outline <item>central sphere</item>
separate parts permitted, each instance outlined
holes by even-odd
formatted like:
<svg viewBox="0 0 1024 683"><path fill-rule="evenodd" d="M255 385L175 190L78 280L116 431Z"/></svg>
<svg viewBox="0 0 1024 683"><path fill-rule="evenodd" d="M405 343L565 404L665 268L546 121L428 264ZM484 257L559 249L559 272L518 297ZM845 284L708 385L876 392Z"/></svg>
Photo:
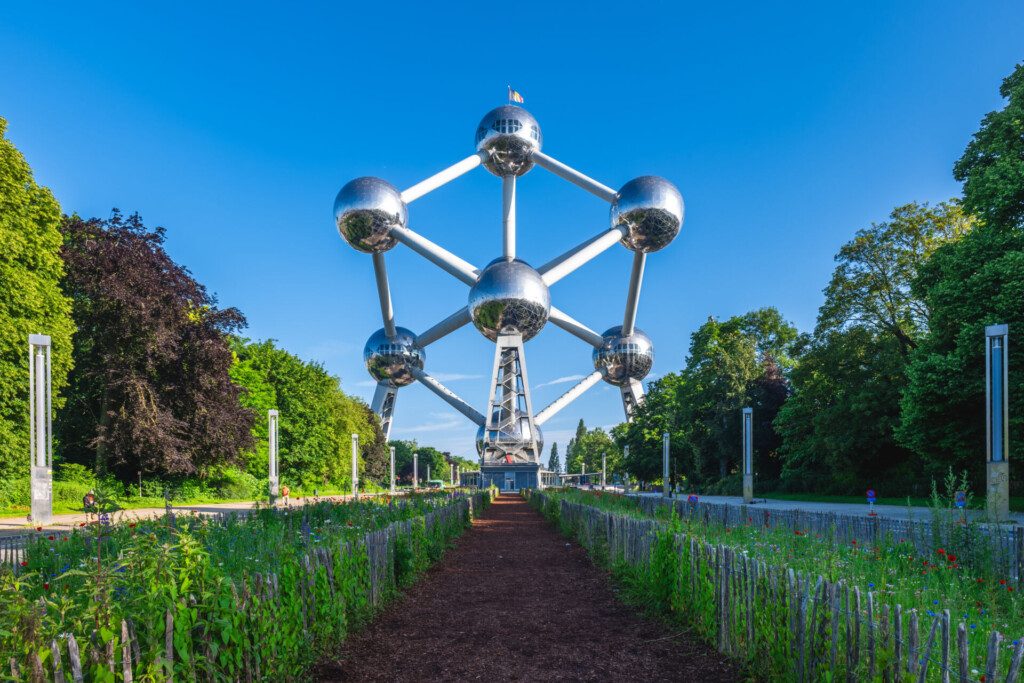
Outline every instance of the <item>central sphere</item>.
<svg viewBox="0 0 1024 683"><path fill-rule="evenodd" d="M478 127L476 135L476 147L478 152L488 152L489 158L482 163L492 173L500 177L509 176L521 176L530 170L534 164L532 157L534 152L541 150L542 138L539 126L535 118L523 108L512 105L503 105L491 111L483 117Z"/></svg>
<svg viewBox="0 0 1024 683"><path fill-rule="evenodd" d="M499 334L519 333L525 342L537 335L543 328L548 318L551 303L549 291L540 274L520 259L508 260L500 258L493 261L484 268L469 293L468 305L472 320L477 329L490 340L496 341Z"/></svg>
<svg viewBox="0 0 1024 683"><path fill-rule="evenodd" d="M612 385L621 386L627 383L629 379L642 380L650 372L654 361L654 350L652 340L640 329L634 327L633 334L627 336L623 335L621 326L616 326L609 329L602 335L604 340L602 346L593 350L593 360L595 369L604 372L604 380Z"/></svg>
<svg viewBox="0 0 1024 683"><path fill-rule="evenodd" d="M397 334L390 340L383 329L377 330L368 340L364 348L364 361L369 374L378 382L382 382L392 387L407 386L416 380L409 368L423 369L425 360L425 350L418 345L416 336L406 328L396 327Z"/></svg>

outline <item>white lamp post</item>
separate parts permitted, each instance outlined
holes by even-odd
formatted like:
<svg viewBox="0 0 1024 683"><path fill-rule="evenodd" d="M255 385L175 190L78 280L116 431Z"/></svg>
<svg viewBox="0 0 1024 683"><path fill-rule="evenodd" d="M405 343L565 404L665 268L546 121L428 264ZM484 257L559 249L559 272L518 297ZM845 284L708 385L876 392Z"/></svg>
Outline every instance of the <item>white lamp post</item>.
<svg viewBox="0 0 1024 683"><path fill-rule="evenodd" d="M358 434L354 433L351 435L352 449L352 494L353 498L358 498L359 493L358 488L358 464L359 438Z"/></svg>
<svg viewBox="0 0 1024 683"><path fill-rule="evenodd" d="M669 457L670 437L668 432L663 432L663 497L670 497Z"/></svg>
<svg viewBox="0 0 1024 683"><path fill-rule="evenodd" d="M986 326L986 423L987 457L987 504L989 516L996 521L1005 521L1009 515L1009 416L1008 383L1008 324Z"/></svg>
<svg viewBox="0 0 1024 683"><path fill-rule="evenodd" d="M743 468L743 499L745 504L749 504L753 502L753 464L752 441L752 407L745 407L742 411L742 446Z"/></svg>
<svg viewBox="0 0 1024 683"><path fill-rule="evenodd" d="M38 525L49 525L52 520L52 431L51 339L48 335L30 334L29 339L29 392L30 426L31 502L32 519Z"/></svg>
<svg viewBox="0 0 1024 683"><path fill-rule="evenodd" d="M417 489L418 483L418 453L413 453L413 490Z"/></svg>
<svg viewBox="0 0 1024 683"><path fill-rule="evenodd" d="M268 429L269 477L269 501L271 505L274 505L279 494L278 449L278 427L279 411L275 409L268 410Z"/></svg>
<svg viewBox="0 0 1024 683"><path fill-rule="evenodd" d="M390 447L390 481L389 490L391 494L395 494L396 490L395 479L395 447Z"/></svg>

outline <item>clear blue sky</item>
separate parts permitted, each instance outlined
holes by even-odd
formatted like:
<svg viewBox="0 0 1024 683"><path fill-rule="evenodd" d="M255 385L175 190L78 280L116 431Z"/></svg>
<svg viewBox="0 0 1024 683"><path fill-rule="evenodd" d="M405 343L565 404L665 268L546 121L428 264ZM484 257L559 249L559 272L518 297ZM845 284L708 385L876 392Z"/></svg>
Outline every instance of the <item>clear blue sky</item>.
<svg viewBox="0 0 1024 683"><path fill-rule="evenodd" d="M246 3L13 4L5 8L0 28L0 112L40 182L52 188L65 211L104 217L115 206L168 229L168 251L226 304L244 311L252 338L270 338L340 375L344 388L368 399L373 393L361 361L362 343L380 324L369 257L347 247L333 229L331 207L338 188L352 177L377 174L403 188L471 153L476 123L487 110L504 102L506 82L521 91L545 133L545 151L616 188L638 174L661 174L676 183L687 201L687 220L679 239L649 259L638 323L656 342L656 374L681 367L691 332L710 315L725 317L773 304L802 329L812 328L837 248L859 228L885 218L893 206L914 200L936 202L959 193L950 171L984 113L1001 106L997 85L1024 56L1024 3L1006 2L720 3L476 3L447 8L440 3L333 3L310 7ZM480 266L500 251L500 182L481 169L410 206L410 226ZM520 255L537 265L607 226L607 205L537 169L520 181ZM400 246L388 254L398 323L420 332L465 301L466 287ZM553 288L554 303L598 331L620 322L631 255L618 246ZM494 349L470 326L429 348L428 369L482 411ZM400 391L394 438L411 438L469 455L474 428L419 385ZM588 348L551 325L526 350L538 408L571 386L557 381L592 370ZM547 425L547 441L564 446L577 420L606 427L622 420L617 392L601 384Z"/></svg>

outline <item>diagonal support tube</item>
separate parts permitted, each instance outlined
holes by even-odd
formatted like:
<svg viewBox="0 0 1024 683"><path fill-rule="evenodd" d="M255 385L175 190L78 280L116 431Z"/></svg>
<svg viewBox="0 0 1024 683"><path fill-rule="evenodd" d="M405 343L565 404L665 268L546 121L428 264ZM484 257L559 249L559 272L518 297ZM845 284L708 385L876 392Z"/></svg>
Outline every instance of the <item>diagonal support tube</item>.
<svg viewBox="0 0 1024 683"><path fill-rule="evenodd" d="M550 286L579 268L611 247L626 235L626 227L616 227L601 233L541 266L538 270L546 284Z"/></svg>
<svg viewBox="0 0 1024 683"><path fill-rule="evenodd" d="M610 203L614 202L617 196L616 192L610 188L549 156L539 151L535 151L532 157L536 164L558 176Z"/></svg>
<svg viewBox="0 0 1024 683"><path fill-rule="evenodd" d="M372 256L375 277L379 298L384 329L388 339L394 339L397 334L385 260L384 254L376 251Z"/></svg>
<svg viewBox="0 0 1024 683"><path fill-rule="evenodd" d="M419 382L470 420L479 426L483 426L485 422L484 416L470 406L462 399L448 389L437 380L429 375L424 371L415 367L410 367L410 370Z"/></svg>
<svg viewBox="0 0 1024 683"><path fill-rule="evenodd" d="M502 177L503 213L503 255L508 261L516 258L516 175L507 175Z"/></svg>
<svg viewBox="0 0 1024 683"><path fill-rule="evenodd" d="M623 337L633 334L635 327L638 306L646 260L646 253L638 251L634 253L633 265L629 283L622 332Z"/></svg>
<svg viewBox="0 0 1024 683"><path fill-rule="evenodd" d="M393 227L391 233L394 237L414 251L466 284L471 285L476 283L479 270L469 263L408 228L400 227Z"/></svg>
<svg viewBox="0 0 1024 683"><path fill-rule="evenodd" d="M418 338L418 343L420 347L425 347L430 344L457 330L471 321L471 317L468 307L462 307L462 308L422 333Z"/></svg>
<svg viewBox="0 0 1024 683"><path fill-rule="evenodd" d="M594 371L538 413L535 418L535 423L540 426L547 421L594 385L602 378L603 374L601 371Z"/></svg>
<svg viewBox="0 0 1024 683"><path fill-rule="evenodd" d="M579 338L597 349L602 346L604 342L603 337L570 316L556 307L552 306L549 313L549 321L557 326Z"/></svg>
<svg viewBox="0 0 1024 683"><path fill-rule="evenodd" d="M489 157L486 152L479 152L460 161L413 186L401 192L401 200L407 204L431 192L474 169Z"/></svg>

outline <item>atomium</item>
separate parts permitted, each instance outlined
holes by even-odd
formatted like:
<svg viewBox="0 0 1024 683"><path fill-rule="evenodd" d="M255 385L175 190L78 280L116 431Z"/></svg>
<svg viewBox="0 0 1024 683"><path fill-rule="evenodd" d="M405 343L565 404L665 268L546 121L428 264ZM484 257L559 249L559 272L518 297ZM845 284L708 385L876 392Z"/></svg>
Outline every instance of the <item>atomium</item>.
<svg viewBox="0 0 1024 683"><path fill-rule="evenodd" d="M643 176L630 181L621 188L611 208L611 228L623 227L627 231L622 240L623 245L635 251L648 253L660 250L669 244L678 234L684 219L684 203L681 195L674 185L657 176Z"/></svg>
<svg viewBox="0 0 1024 683"><path fill-rule="evenodd" d="M478 455L483 455L487 449L495 449L507 452L514 451L521 447L522 443L530 440L530 420L518 410L514 420L514 427L508 430L488 429L482 425L478 428L476 438L476 447ZM533 431L539 451L543 450L544 440L543 433L540 427L534 424Z"/></svg>
<svg viewBox="0 0 1024 683"><path fill-rule="evenodd" d="M397 242L391 233L392 228L405 226L407 219L407 208L398 190L386 181L372 177L362 177L351 181L341 188L335 200L334 209L336 227L345 241L359 251L370 253L384 252L392 248Z"/></svg>
<svg viewBox="0 0 1024 683"><path fill-rule="evenodd" d="M534 117L521 107L506 104L487 113L480 122L476 135L476 147L479 152L486 152L489 158L483 162L486 169L499 177L510 176L522 176L534 166L533 153L541 149L542 137L539 126Z"/></svg>
<svg viewBox="0 0 1024 683"><path fill-rule="evenodd" d="M595 369L602 372L604 381L616 386L622 386L631 379L638 380L645 378L652 368L654 360L654 348L650 339L641 329L635 328L630 335L622 335L622 326L614 326L603 333L604 343L599 347L595 348L592 355Z"/></svg>
<svg viewBox="0 0 1024 683"><path fill-rule="evenodd" d="M384 329L379 329L369 338L364 347L364 362L369 373L376 381L385 383L394 388L410 385L415 379L412 368L423 370L426 357L425 350L418 346L416 336L406 328L396 327L396 334L389 339Z"/></svg>
<svg viewBox="0 0 1024 683"><path fill-rule="evenodd" d="M477 425L482 470L490 464L496 471L501 463L538 466L543 443L540 426L601 380L618 387L627 419L643 397L642 381L650 372L654 359L652 340L636 326L638 302L648 254L665 248L679 233L685 216L682 195L667 179L644 175L625 183L618 192L542 152L542 132L536 119L521 107L508 104L488 112L477 127L475 149L471 155L401 191L380 178L357 178L340 189L334 204L335 224L340 235L356 250L371 254L384 326L369 338L364 351L365 366L378 385L372 404L388 437L398 389L417 381ZM503 248L501 255L480 269L410 228L408 205L481 165L501 179ZM599 231L571 249L536 268L516 257L516 182L536 165L610 204L609 224L594 215ZM384 253L400 242L468 286L467 304L418 335L396 325ZM601 335L552 305L550 287L619 242L632 252L632 266L623 322ZM425 371L425 348L470 323L496 346L486 409L481 413ZM539 335L549 321L586 343L591 349L594 371L540 411L534 412L527 374L524 343Z"/></svg>
<svg viewBox="0 0 1024 683"><path fill-rule="evenodd" d="M476 284L469 290L468 307L474 326L488 339L495 342L499 334L520 334L525 342L533 338L542 330L548 318L551 303L549 290L539 273L520 259L507 260L499 258L491 262L481 273Z"/></svg>

